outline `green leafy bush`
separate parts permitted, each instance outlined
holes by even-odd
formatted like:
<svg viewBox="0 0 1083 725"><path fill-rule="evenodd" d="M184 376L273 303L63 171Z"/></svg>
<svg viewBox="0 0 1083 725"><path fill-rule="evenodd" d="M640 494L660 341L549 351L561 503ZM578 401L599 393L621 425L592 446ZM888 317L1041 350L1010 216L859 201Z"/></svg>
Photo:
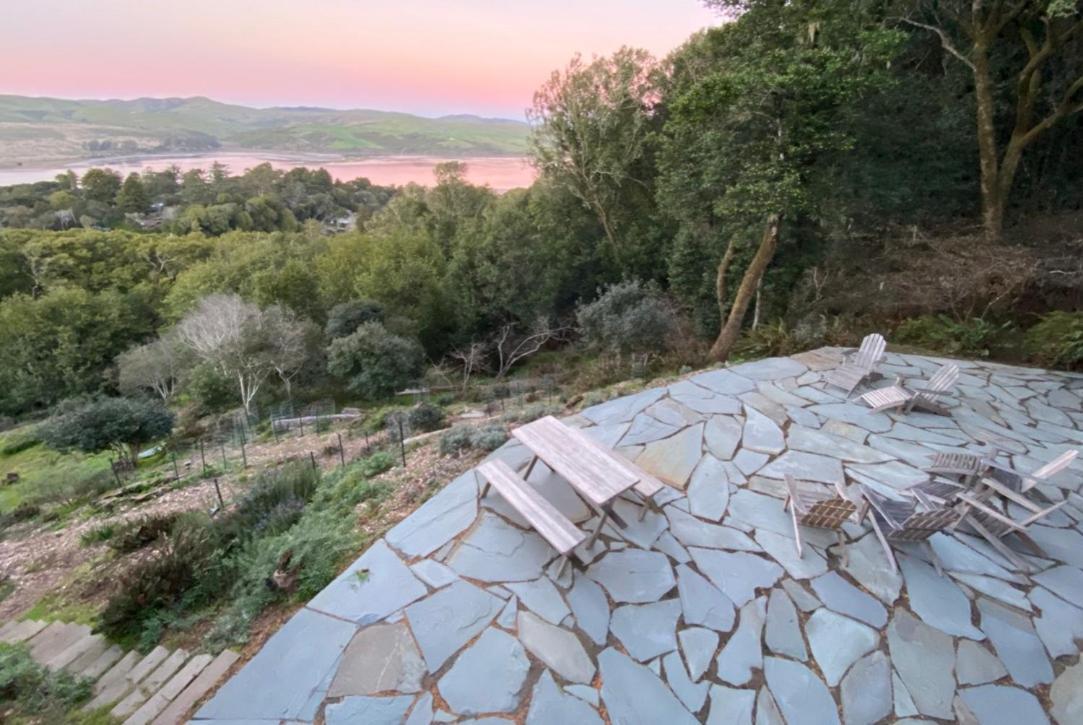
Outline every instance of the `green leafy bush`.
<svg viewBox="0 0 1083 725"><path fill-rule="evenodd" d="M442 455L458 455L465 451L474 449L485 451L492 451L501 446L508 438L507 430L502 426L487 426L483 428L475 428L463 425L454 427L442 436L440 442L440 451Z"/></svg>
<svg viewBox="0 0 1083 725"><path fill-rule="evenodd" d="M355 465L358 472L363 476L367 478L373 477L389 470L394 466L396 460L393 454L386 451L378 451L360 460Z"/></svg>
<svg viewBox="0 0 1083 725"><path fill-rule="evenodd" d="M384 323L384 311L383 306L376 302L369 300L353 300L333 306L329 312L325 329L328 339L334 339L351 335L363 324L371 322Z"/></svg>
<svg viewBox="0 0 1083 725"><path fill-rule="evenodd" d="M328 349L328 372L345 381L350 390L366 399L376 399L388 396L418 379L423 372L424 354L418 341L392 334L378 322L368 322L361 325L351 335L333 340Z"/></svg>
<svg viewBox="0 0 1083 725"><path fill-rule="evenodd" d="M109 538L109 546L118 552L129 553L143 548L157 541L160 537L167 536L171 533L179 517L177 512L148 515L122 523Z"/></svg>
<svg viewBox="0 0 1083 725"><path fill-rule="evenodd" d="M436 430L443 426L445 419L444 411L439 407L430 403L424 402L420 402L408 411L407 418L411 430L418 432L428 432Z"/></svg>
<svg viewBox="0 0 1083 725"><path fill-rule="evenodd" d="M82 546L91 546L95 544L110 541L116 533L117 529L117 525L113 523L106 523L83 532L80 536L80 542Z"/></svg>
<svg viewBox="0 0 1083 725"><path fill-rule="evenodd" d="M677 321L673 308L658 290L637 280L633 280L611 285L594 301L580 306L576 313L578 324L585 342L589 347L610 352L659 352L668 349Z"/></svg>
<svg viewBox="0 0 1083 725"><path fill-rule="evenodd" d="M140 446L166 436L171 432L174 420L173 414L158 400L135 398L102 398L83 403L74 403L61 407L60 414L41 427L42 440L50 447L62 451L77 450L90 453L112 449L120 456L134 462Z"/></svg>
<svg viewBox="0 0 1083 725"><path fill-rule="evenodd" d="M925 315L904 321L896 330L894 336L895 340L900 343L913 345L949 355L988 356L991 348L1004 333L1011 328L1011 323L997 324L978 317L963 321L957 321L945 315Z"/></svg>
<svg viewBox="0 0 1083 725"><path fill-rule="evenodd" d="M37 426L27 426L10 432L0 439L0 456L11 456L29 449L42 442L38 431Z"/></svg>
<svg viewBox="0 0 1083 725"><path fill-rule="evenodd" d="M0 717L4 710L11 706L14 722L24 717L34 722L53 723L64 721L68 712L86 701L91 694L92 682L86 679L78 679L64 671L51 671L34 662L25 646L0 643Z"/></svg>
<svg viewBox="0 0 1083 725"><path fill-rule="evenodd" d="M1083 312L1072 312L1057 311L1044 315L1039 322L1028 330L1025 337L1025 345L1028 356L1042 365L1071 368L1076 368L1083 365Z"/></svg>

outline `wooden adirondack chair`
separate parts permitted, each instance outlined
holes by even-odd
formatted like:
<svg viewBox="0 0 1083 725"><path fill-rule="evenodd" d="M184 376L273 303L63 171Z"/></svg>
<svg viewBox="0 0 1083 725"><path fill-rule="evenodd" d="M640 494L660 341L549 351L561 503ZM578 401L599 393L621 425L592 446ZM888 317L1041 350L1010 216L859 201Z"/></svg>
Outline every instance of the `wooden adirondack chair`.
<svg viewBox="0 0 1083 725"><path fill-rule="evenodd" d="M933 534L944 530L959 519L960 513L953 508L937 508L922 510L918 498L914 497L907 501L899 501L889 498L866 486L861 486L861 492L870 505L871 521L874 531L882 546L894 573L898 571L898 565L891 547L890 541L920 542L925 541Z"/></svg>
<svg viewBox="0 0 1083 725"><path fill-rule="evenodd" d="M789 474L785 474L785 482L788 492L786 504L789 508L793 522L796 549L799 557L804 556L800 530L802 526L835 530L845 559L845 548L841 527L857 509L857 505L850 497L841 483L836 482L834 494L827 491L803 490L799 489L796 480Z"/></svg>
<svg viewBox="0 0 1083 725"><path fill-rule="evenodd" d="M1022 476L1022 485L1019 492L1025 492L1037 485L1052 477L1069 466L1079 456L1079 450L1073 449L1063 453L1055 459L1033 471L1031 474Z"/></svg>
<svg viewBox="0 0 1083 725"><path fill-rule="evenodd" d="M873 375L875 366L883 357L886 346L886 342L881 334L870 334L863 339L860 348L852 359L845 361L842 365L826 374L825 381L830 385L843 389L848 396L861 382Z"/></svg>
<svg viewBox="0 0 1083 725"><path fill-rule="evenodd" d="M949 394L956 384L959 374L959 367L951 362L943 366L929 379L928 384L922 387L912 386L904 387L901 379L895 380L897 384L865 393L861 398L874 412L900 407L906 414L916 407L938 414L947 414L947 410L938 403L936 397Z"/></svg>
<svg viewBox="0 0 1083 725"><path fill-rule="evenodd" d="M978 476L986 472L993 464L1000 450L994 443L987 443L985 452L981 453L965 452L939 452L935 453L926 471L936 475L957 477L965 484L972 484Z"/></svg>

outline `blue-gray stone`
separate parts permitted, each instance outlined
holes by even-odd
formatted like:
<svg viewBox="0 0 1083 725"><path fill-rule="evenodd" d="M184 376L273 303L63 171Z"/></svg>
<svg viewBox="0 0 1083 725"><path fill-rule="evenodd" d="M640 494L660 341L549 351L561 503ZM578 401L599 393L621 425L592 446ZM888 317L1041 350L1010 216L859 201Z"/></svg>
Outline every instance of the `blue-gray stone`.
<svg viewBox="0 0 1083 725"><path fill-rule="evenodd" d="M731 688L720 685L712 685L710 691L710 707L706 725L752 725L752 714L756 695L753 690Z"/></svg>
<svg viewBox="0 0 1083 725"><path fill-rule="evenodd" d="M701 459L691 476L687 490L690 512L697 516L719 522L725 513L729 498L729 479L722 461L707 453Z"/></svg>
<svg viewBox="0 0 1083 725"><path fill-rule="evenodd" d="M506 629L515 629L518 611L518 598L513 596L507 602L496 621L497 625Z"/></svg>
<svg viewBox="0 0 1083 725"><path fill-rule="evenodd" d="M390 545L409 556L427 556L467 528L476 519L478 507L477 495L478 489L473 471L469 471L453 481L388 532L385 538Z"/></svg>
<svg viewBox="0 0 1083 725"><path fill-rule="evenodd" d="M424 693L418 700L405 723L405 725L429 725L434 721L433 704L433 697L431 693Z"/></svg>
<svg viewBox="0 0 1083 725"><path fill-rule="evenodd" d="M638 603L657 601L676 584L667 556L658 552L629 549L609 553L587 569L587 575L602 585L616 602Z"/></svg>
<svg viewBox="0 0 1083 725"><path fill-rule="evenodd" d="M696 712L701 709L706 699L710 685L706 682L695 684L690 678L678 653L674 651L663 657L663 666L666 679L670 687L689 711Z"/></svg>
<svg viewBox="0 0 1083 725"><path fill-rule="evenodd" d="M1007 671L998 658L982 645L971 640L961 639L958 645L956 665L956 676L959 683L963 685L972 685L983 684L997 680L1007 675Z"/></svg>
<svg viewBox="0 0 1083 725"><path fill-rule="evenodd" d="M691 562L691 556L678 540L668 531L664 531L654 543L652 548L666 554L680 564Z"/></svg>
<svg viewBox="0 0 1083 725"><path fill-rule="evenodd" d="M545 563L555 555L552 549L539 535L512 526L499 517L488 513L483 513L479 525L465 537L449 558L448 565L461 575L487 582L499 582L522 581L538 578L542 573Z"/></svg>
<svg viewBox="0 0 1083 725"><path fill-rule="evenodd" d="M999 657L1014 680L1025 687L1053 682L1053 670L1043 645L1036 633L1030 619L990 600L980 599L977 604L981 615L981 627L992 643Z"/></svg>
<svg viewBox="0 0 1083 725"><path fill-rule="evenodd" d="M735 396L755 389L755 382L747 378L736 374L728 370L716 370L694 376L691 381L696 384L723 395Z"/></svg>
<svg viewBox="0 0 1083 725"><path fill-rule="evenodd" d="M676 623L681 614L681 605L678 600L673 599L653 603L638 605L627 605L619 607L613 611L610 626L611 631L622 643L628 654L637 660L643 662L676 649Z"/></svg>
<svg viewBox="0 0 1083 725"><path fill-rule="evenodd" d="M374 544L344 572L312 599L307 606L311 609L366 625L384 618L412 602L426 595L428 590L384 542L380 540Z"/></svg>
<svg viewBox="0 0 1083 725"><path fill-rule="evenodd" d="M948 571L984 575L1020 583L1026 580L1022 577L1010 572L980 553L957 538L943 533L937 533L929 538L929 542L934 552L944 568Z"/></svg>
<svg viewBox="0 0 1083 725"><path fill-rule="evenodd" d="M844 477L842 465L838 458L800 451L788 450L761 470L760 474L769 478L784 479L787 474L799 479L831 484L843 481Z"/></svg>
<svg viewBox="0 0 1083 725"><path fill-rule="evenodd" d="M807 591L802 585L795 581L789 578L782 580L782 586L793 602L799 610L808 613L824 605L816 597Z"/></svg>
<svg viewBox="0 0 1083 725"><path fill-rule="evenodd" d="M971 603L964 593L948 577L937 574L932 566L911 556L899 556L899 563L906 583L911 609L928 624L948 634L979 640L984 638L982 632L971 624Z"/></svg>
<svg viewBox="0 0 1083 725"><path fill-rule="evenodd" d="M810 546L805 546L802 555L798 555L794 539L768 530L756 530L755 540L764 550L768 554L786 569L790 576L795 579L803 579L815 577L824 574L827 570L826 560Z"/></svg>
<svg viewBox="0 0 1083 725"><path fill-rule="evenodd" d="M741 404L736 398L726 395L719 395L689 381L683 381L669 387L670 396L676 401L695 412L707 415L734 415L739 413L741 409Z"/></svg>
<svg viewBox="0 0 1083 725"><path fill-rule="evenodd" d="M665 398L651 406L645 411L646 414L662 422L678 428L678 429L705 420L703 415L687 407L676 400Z"/></svg>
<svg viewBox="0 0 1083 725"><path fill-rule="evenodd" d="M807 667L799 663L775 657L766 657L764 664L764 671L767 684L787 722L793 725L801 723L815 723L819 725L838 725L839 721L835 702L821 680Z"/></svg>
<svg viewBox="0 0 1083 725"><path fill-rule="evenodd" d="M1034 618L1034 628L1052 657L1076 654L1079 650L1075 643L1075 639L1083 639L1083 611L1057 597L1042 587L1034 587L1029 596L1031 601L1041 609L1041 615Z"/></svg>
<svg viewBox="0 0 1083 725"><path fill-rule="evenodd" d="M892 419L882 413L873 413L866 407L852 403L823 403L810 406L808 410L825 419L838 421L854 425L874 433L884 433L892 429Z"/></svg>
<svg viewBox="0 0 1083 725"><path fill-rule="evenodd" d="M455 581L459 578L456 573L445 565L431 559L423 559L417 563L410 566L411 571L419 578L427 584L435 589L440 588Z"/></svg>
<svg viewBox="0 0 1083 725"><path fill-rule="evenodd" d="M968 574L952 573L952 577L974 590L1014 607L1030 612L1031 606L1024 593L1007 582L1000 579L974 574Z"/></svg>
<svg viewBox="0 0 1083 725"><path fill-rule="evenodd" d="M518 583L508 583L506 587L516 594L524 605L539 616L553 624L558 624L571 613L560 594L550 580L545 577L528 582Z"/></svg>
<svg viewBox="0 0 1083 725"><path fill-rule="evenodd" d="M840 694L843 710L843 720L846 725L870 725L879 721L891 713L893 704L892 693L892 678L890 664L885 654L880 651L875 651L856 662L841 682Z"/></svg>
<svg viewBox="0 0 1083 725"><path fill-rule="evenodd" d="M721 632L729 631L732 627L735 618L733 601L706 579L688 566L682 565L677 568L678 592L686 624L699 625Z"/></svg>
<svg viewBox="0 0 1083 725"><path fill-rule="evenodd" d="M951 637L925 624L903 609L896 609L887 630L891 660L915 706L920 713L928 716L949 719L953 719L952 704L955 691L954 667L955 653Z"/></svg>
<svg viewBox="0 0 1083 725"><path fill-rule="evenodd" d="M833 570L811 581L812 588L825 605L833 610L864 622L878 629L883 627L887 621L887 611L875 598L853 586Z"/></svg>
<svg viewBox="0 0 1083 725"><path fill-rule="evenodd" d="M643 451L635 459L636 465L682 491L686 486L690 475L700 459L702 452L702 444L703 424L696 424L688 427L670 437L647 444Z"/></svg>
<svg viewBox="0 0 1083 725"><path fill-rule="evenodd" d="M1083 722L1083 660L1065 669L1057 678L1050 689L1049 696L1052 705L1051 712L1057 722L1062 724Z"/></svg>
<svg viewBox="0 0 1083 725"><path fill-rule="evenodd" d="M750 406L745 406L745 421L742 438L742 446L747 449L769 454L781 453L786 447L783 432L774 421Z"/></svg>
<svg viewBox="0 0 1083 725"><path fill-rule="evenodd" d="M847 545L847 559L842 568L870 592L886 604L890 605L898 598L902 584L902 578L899 573L891 571L890 565L879 541L874 534L870 532L857 541Z"/></svg>
<svg viewBox="0 0 1083 725"><path fill-rule="evenodd" d="M905 685L897 673L893 671L892 676L892 684L894 696L894 712L897 717L907 717L920 715ZM916 721L907 721L912 723Z"/></svg>
<svg viewBox="0 0 1083 725"><path fill-rule="evenodd" d="M601 696L609 715L611 722L623 725L696 725L696 720L658 677L648 668L635 662L627 656L612 648L608 648L599 655L598 659L602 682Z"/></svg>
<svg viewBox="0 0 1083 725"><path fill-rule="evenodd" d="M518 620L520 639L530 652L566 680L586 684L591 682L595 673L595 666L575 634L563 628L549 624L529 612L520 612Z"/></svg>
<svg viewBox="0 0 1083 725"><path fill-rule="evenodd" d="M691 547L689 551L699 570L724 594L737 606L742 606L753 598L756 588L770 588L781 576L783 572L782 568L773 562L757 555L741 552L726 552L709 549Z"/></svg>
<svg viewBox="0 0 1083 725"><path fill-rule="evenodd" d="M406 616L430 672L436 672L456 651L484 630L506 604L501 599L467 582L461 580L406 608Z"/></svg>
<svg viewBox="0 0 1083 725"><path fill-rule="evenodd" d="M211 700L201 707L196 715L198 719L224 720L263 719L270 720L311 718L306 706L332 673L357 628L355 624L330 617L305 608L299 611L282 627L242 669L220 688ZM255 692L261 693L257 699L252 696Z"/></svg>
<svg viewBox="0 0 1083 725"><path fill-rule="evenodd" d="M764 638L767 648L774 653L803 661L807 660L807 651L794 604L781 588L773 588L769 596Z"/></svg>
<svg viewBox="0 0 1083 725"><path fill-rule="evenodd" d="M574 684L563 687L565 691L588 703L596 708L600 702L600 694L598 690L591 686L587 685L575 685Z"/></svg>
<svg viewBox="0 0 1083 725"><path fill-rule="evenodd" d="M718 633L710 629L699 627L690 627L679 632L678 637L691 679L697 681L703 676L713 659L718 646L719 638Z"/></svg>
<svg viewBox="0 0 1083 725"><path fill-rule="evenodd" d="M823 431L793 424L787 432L787 445L789 449L828 456L855 463L877 463L891 461L891 456L844 437Z"/></svg>
<svg viewBox="0 0 1083 725"><path fill-rule="evenodd" d="M726 461L732 460L738 446L743 432L742 424L736 418L718 416L709 419L704 428L704 442L707 450L717 458Z"/></svg>
<svg viewBox="0 0 1083 725"><path fill-rule="evenodd" d="M971 712L977 719L978 725L1019 725L1023 723L1030 725L1048 725L1049 720L1037 698L1027 691L1014 687L998 685L985 685L978 687L964 688L960 693L962 699Z"/></svg>
<svg viewBox="0 0 1083 725"><path fill-rule="evenodd" d="M527 725L549 725L553 723L561 723L589 725L604 725L596 710L579 698L562 692L547 671L542 674L534 688L526 721Z"/></svg>
<svg viewBox="0 0 1083 725"><path fill-rule="evenodd" d="M813 613L805 625L805 629L813 655L828 684L833 686L838 685L849 666L876 647L879 641L879 634L871 628L854 620L827 609L820 609Z"/></svg>
<svg viewBox="0 0 1083 725"><path fill-rule="evenodd" d="M793 537L793 527L791 515L784 509L784 502L779 499L742 488L731 496L726 523L736 522L759 529L766 529L784 536Z"/></svg>
<svg viewBox="0 0 1083 725"><path fill-rule="evenodd" d="M723 647L716 660L718 677L723 681L736 685L743 685L751 679L752 670L761 667L763 659L761 641L761 636L766 613L765 596L746 603L741 609L737 628Z"/></svg>
<svg viewBox="0 0 1083 725"><path fill-rule="evenodd" d="M600 425L625 422L629 421L639 413L658 400L665 394L665 390L661 388L653 388L632 395L624 396L584 409L580 414L584 417Z"/></svg>
<svg viewBox="0 0 1083 725"><path fill-rule="evenodd" d="M740 472L746 476L756 473L769 459L767 455L742 448L733 459L734 464Z"/></svg>
<svg viewBox="0 0 1083 725"><path fill-rule="evenodd" d="M693 546L716 549L729 549L758 551L760 547L745 534L729 527L708 523L674 506L667 506L664 510L669 522L670 532L682 545L688 547Z"/></svg>
<svg viewBox="0 0 1083 725"><path fill-rule="evenodd" d="M608 524L604 532L613 538L620 538L642 549L649 549L667 527L667 521L663 515L653 510L648 510L644 513L640 502L633 503L623 499L619 499L613 503L614 512L628 524L623 528L619 528L613 523Z"/></svg>
<svg viewBox="0 0 1083 725"><path fill-rule="evenodd" d="M789 357L771 357L745 363L729 368L734 373L758 381L771 381L800 376L809 370L805 365Z"/></svg>
<svg viewBox="0 0 1083 725"><path fill-rule="evenodd" d="M470 715L493 712L512 712L519 706L519 693L530 667L529 661L523 647L515 637L496 629L487 629L475 643L461 654L450 669L438 682L439 693L452 709L459 714Z"/></svg>
<svg viewBox="0 0 1083 725"><path fill-rule="evenodd" d="M324 721L329 725L400 725L413 701L413 696L385 697L354 696L345 698L340 702L329 704L326 708Z"/></svg>
<svg viewBox="0 0 1083 725"><path fill-rule="evenodd" d="M393 624L378 624L363 629L356 634L343 654L333 680L328 690L328 697L368 695L384 692L414 693L421 690L422 679L425 673L425 666L408 628L404 622Z"/></svg>
<svg viewBox="0 0 1083 725"><path fill-rule="evenodd" d="M567 600L579 626L596 644L604 645L607 639L609 626L610 612L605 594L602 589L597 583L575 571L573 587L567 592Z"/></svg>
<svg viewBox="0 0 1083 725"><path fill-rule="evenodd" d="M1077 568L1068 566L1059 566L1034 575L1033 580L1069 602L1083 603L1083 571Z"/></svg>
<svg viewBox="0 0 1083 725"><path fill-rule="evenodd" d="M662 421L648 414L644 413L636 416L627 432L620 441L621 446L640 445L653 442L671 436L684 426Z"/></svg>
<svg viewBox="0 0 1083 725"><path fill-rule="evenodd" d="M755 721L756 725L787 725L774 699L769 690L766 686L761 686L756 697L756 717Z"/></svg>

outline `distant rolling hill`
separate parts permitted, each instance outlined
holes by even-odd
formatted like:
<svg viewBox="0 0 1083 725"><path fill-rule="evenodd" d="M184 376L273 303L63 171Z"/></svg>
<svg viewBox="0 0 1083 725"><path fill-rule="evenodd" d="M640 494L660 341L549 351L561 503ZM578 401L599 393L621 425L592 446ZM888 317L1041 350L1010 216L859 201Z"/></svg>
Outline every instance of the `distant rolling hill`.
<svg viewBox="0 0 1083 725"><path fill-rule="evenodd" d="M453 157L522 155L526 151L527 125L518 121L463 115L429 118L394 112L296 107L258 109L217 102L203 97L123 100L69 100L0 95L0 168L60 160L86 160L116 156L213 152L217 150L258 150L289 154L337 154L348 156L420 155Z"/></svg>

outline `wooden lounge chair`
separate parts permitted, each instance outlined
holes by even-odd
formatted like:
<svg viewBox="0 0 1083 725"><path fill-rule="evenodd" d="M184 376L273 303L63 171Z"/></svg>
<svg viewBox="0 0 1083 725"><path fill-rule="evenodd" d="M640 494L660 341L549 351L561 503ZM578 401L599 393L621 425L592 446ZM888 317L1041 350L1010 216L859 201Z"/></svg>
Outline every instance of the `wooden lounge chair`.
<svg viewBox="0 0 1083 725"><path fill-rule="evenodd" d="M1033 471L1028 475L1021 476L1022 480L1022 484L1020 488L1020 493L1025 492L1052 477L1069 466L1079 456L1079 450L1073 449L1063 453L1055 459Z"/></svg>
<svg viewBox="0 0 1083 725"><path fill-rule="evenodd" d="M1000 451L994 443L988 443L983 453L963 452L939 452L935 453L929 465L925 470L932 474L958 478L965 484L969 485L993 466L996 458Z"/></svg>
<svg viewBox="0 0 1083 725"><path fill-rule="evenodd" d="M803 556L803 548L800 530L801 526L834 530L837 534L841 551L845 557L844 541L841 527L857 509L857 505L851 500L842 484L836 481L834 493L804 489L799 489L797 482L790 474L785 474L785 482L788 492L786 503L789 508L793 522L796 549L799 558Z"/></svg>
<svg viewBox="0 0 1083 725"><path fill-rule="evenodd" d="M882 359L887 343L881 334L870 334L863 339L860 347L855 356L850 360L845 361L842 365L826 374L825 381L830 385L843 389L848 396L861 382L873 375L876 364Z"/></svg>
<svg viewBox="0 0 1083 725"><path fill-rule="evenodd" d="M927 385L923 387L908 386L912 389L904 387L902 380L897 378L896 384L863 394L861 398L875 413L888 409L899 408L908 413L915 407L938 414L947 414L947 410L937 402L936 396L948 395L958 380L959 370L957 365L950 363L941 367L929 380Z"/></svg>
<svg viewBox="0 0 1083 725"><path fill-rule="evenodd" d="M891 541L914 542L923 542L936 532L942 531L958 520L960 513L953 508L942 508L924 509L916 497L904 502L891 499L866 486L862 486L862 493L870 505L871 521L875 533L885 551L893 572L898 572L898 565L891 547ZM934 553L933 562L937 561Z"/></svg>
<svg viewBox="0 0 1083 725"><path fill-rule="evenodd" d="M491 486L501 493L505 500L528 521L535 530L552 545L563 558L557 573L558 579L567 565L570 552L587 538L587 534L579 529L548 501L531 485L500 460L492 460L482 464L477 470L486 482L480 494L483 499Z"/></svg>

